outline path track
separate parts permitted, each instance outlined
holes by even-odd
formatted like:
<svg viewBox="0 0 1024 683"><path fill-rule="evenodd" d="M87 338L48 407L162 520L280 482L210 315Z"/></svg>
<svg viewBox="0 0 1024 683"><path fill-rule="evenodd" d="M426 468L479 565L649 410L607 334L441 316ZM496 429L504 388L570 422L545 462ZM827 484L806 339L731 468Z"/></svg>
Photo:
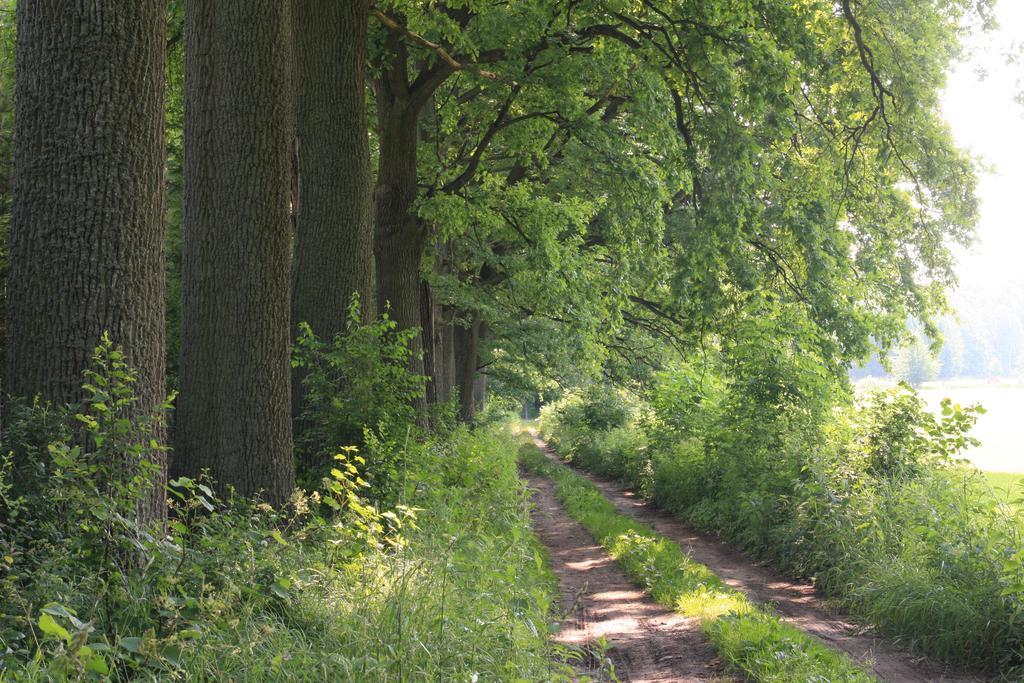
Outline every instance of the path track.
<svg viewBox="0 0 1024 683"><path fill-rule="evenodd" d="M555 641L593 653L598 640L603 638L609 645L604 655L611 660L618 680L631 683L663 683L679 681L738 681L724 672L722 664L704 638L695 619L687 619L657 604L631 583L616 562L595 542L586 529L566 514L557 500L552 481L523 473L523 477L532 491L534 528L549 552L551 566L559 580L564 618ZM602 680L609 680L599 656L588 655L576 668L582 674Z"/></svg>
<svg viewBox="0 0 1024 683"><path fill-rule="evenodd" d="M825 601L812 585L788 579L749 559L720 540L696 532L675 517L654 507L618 484L577 469L576 472L596 485L619 512L633 517L647 524L660 534L675 541L694 560L706 566L726 583L759 603L773 605L777 613L787 622L833 647L850 655L882 680L903 683L973 683L987 679L944 666L929 659L909 654L832 610L827 609ZM561 458L531 429L535 444L552 460L561 463Z"/></svg>

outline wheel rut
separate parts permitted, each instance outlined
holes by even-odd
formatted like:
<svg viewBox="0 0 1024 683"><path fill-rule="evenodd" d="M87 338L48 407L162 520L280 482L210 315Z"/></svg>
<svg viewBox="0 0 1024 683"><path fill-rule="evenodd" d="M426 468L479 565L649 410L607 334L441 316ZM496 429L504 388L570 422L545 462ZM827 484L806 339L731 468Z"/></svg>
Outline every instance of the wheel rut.
<svg viewBox="0 0 1024 683"><path fill-rule="evenodd" d="M572 664L580 675L603 681L616 680L633 683L663 683L679 681L739 681L727 672L702 634L696 619L688 619L659 605L632 584L612 557L594 541L589 532L565 512L556 498L553 483L548 479L523 473L522 477L532 492L534 529L548 550L551 568L558 578L561 600L562 626L554 638L557 642L583 652L583 659Z"/></svg>
<svg viewBox="0 0 1024 683"><path fill-rule="evenodd" d="M881 680L903 683L974 683L990 679L944 665L907 652L827 606L826 601L811 584L786 578L761 564L756 563L718 539L697 532L672 515L656 508L632 492L613 482L577 469L577 473L595 484L620 513L631 516L647 524L660 534L676 542L694 560L706 566L728 585L746 594L749 599L764 604L770 604L785 621L852 657ZM535 443L551 460L561 463L561 457L531 430Z"/></svg>

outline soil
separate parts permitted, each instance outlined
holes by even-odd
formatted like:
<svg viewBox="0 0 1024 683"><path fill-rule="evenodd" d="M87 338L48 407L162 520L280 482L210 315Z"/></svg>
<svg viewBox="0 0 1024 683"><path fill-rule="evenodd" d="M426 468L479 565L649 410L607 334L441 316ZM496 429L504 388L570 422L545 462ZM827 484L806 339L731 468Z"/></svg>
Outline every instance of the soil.
<svg viewBox="0 0 1024 683"><path fill-rule="evenodd" d="M848 654L881 680L903 683L964 683L988 680L983 677L949 667L907 652L832 608L811 584L786 578L749 558L720 540L695 531L670 514L657 509L630 491L613 482L576 470L579 474L594 483L614 505L618 511L642 521L664 536L673 540L694 560L706 566L726 583L760 604L769 604L787 622L831 646ZM557 454L534 434L534 440L549 458L561 462ZM552 558L559 551L557 544L552 551ZM689 680L663 678L643 680Z"/></svg>
<svg viewBox="0 0 1024 683"><path fill-rule="evenodd" d="M724 672L723 665L704 638L695 619L688 619L657 604L631 583L615 561L595 542L586 529L566 514L556 499L553 483L549 479L522 474L532 492L534 529L549 551L551 567L558 578L561 597L562 626L554 638L557 642L583 653L582 659L571 662L579 674L592 680L615 680L633 683L660 683L680 681L733 681L740 680Z"/></svg>

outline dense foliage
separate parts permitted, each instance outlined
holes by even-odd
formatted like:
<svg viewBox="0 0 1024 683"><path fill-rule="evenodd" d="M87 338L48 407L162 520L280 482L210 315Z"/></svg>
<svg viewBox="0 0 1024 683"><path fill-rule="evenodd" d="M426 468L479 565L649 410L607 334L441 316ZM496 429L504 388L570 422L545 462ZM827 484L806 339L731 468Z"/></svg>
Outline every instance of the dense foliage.
<svg viewBox="0 0 1024 683"><path fill-rule="evenodd" d="M832 410L800 390L794 366L773 377L767 367L759 375L734 378L724 362L711 366L680 366L661 375L644 400L628 392L575 392L544 408L542 423L548 438L577 464L595 472L624 480L655 502L701 528L715 532L795 575L812 578L825 592L840 599L852 613L911 647L947 660L1005 672L1024 663L1021 535L1024 524L1018 505L999 504L977 472L956 458L973 441L968 433L979 409L945 404L940 419L933 416L907 387L859 399L855 404ZM624 417L597 430L585 418L593 402L617 404L600 410Z"/></svg>
<svg viewBox="0 0 1024 683"><path fill-rule="evenodd" d="M315 481L328 472L335 449L340 445L356 445L365 449L373 465L369 474L375 501L394 501L399 463L393 461L414 434L415 413L411 401L423 393L424 377L413 375L408 369L410 330L398 331L395 323L385 315L368 323L362 321L358 299L353 299L344 329L331 340L319 340L307 325L301 324L294 351L293 366L301 370L304 393L299 419L303 427L296 444L301 473Z"/></svg>
<svg viewBox="0 0 1024 683"><path fill-rule="evenodd" d="M15 473L5 457L0 482L0 676L8 680L176 677L188 679L291 680L334 678L357 680L508 680L556 680L561 676L546 638L552 584L523 504L524 491L515 471L515 448L501 430L456 431L447 437L407 443L399 460L406 469L394 484L392 508L373 507L365 479L373 469L355 449L340 449L331 474L313 491L297 493L288 511L241 499L218 500L204 481L172 481L172 516L166 531L134 523L133 509L147 483L145 466L147 443L135 445L140 425L116 417L122 401L131 401L132 375L110 347L99 349L89 400L77 408L77 419L87 425L84 444L62 429L63 416L40 404L18 408L3 449L30 449L39 463L39 473ZM111 457L136 458L139 473L126 479L124 469L107 466Z"/></svg>
<svg viewBox="0 0 1024 683"><path fill-rule="evenodd" d="M471 4L464 12L432 13L413 3L390 3L415 32L485 61L491 80L464 68L441 85L430 130L433 148L420 175L428 190L417 212L437 231L445 266L428 278L444 301L486 319L492 334L492 372L514 386L535 368L570 382L603 369L627 375L664 365L666 347L684 348L706 336L744 335L749 317L800 319L797 339L829 361L865 358L874 343L887 347L900 339L907 316L921 316L929 329L953 275L948 245L969 239L975 213L971 163L953 144L938 114L937 87L962 31L986 4L914 2L893 13L864 2L752 3L574 3L571 11L537 2L488 7ZM792 325L763 326L761 335L791 340Z"/></svg>

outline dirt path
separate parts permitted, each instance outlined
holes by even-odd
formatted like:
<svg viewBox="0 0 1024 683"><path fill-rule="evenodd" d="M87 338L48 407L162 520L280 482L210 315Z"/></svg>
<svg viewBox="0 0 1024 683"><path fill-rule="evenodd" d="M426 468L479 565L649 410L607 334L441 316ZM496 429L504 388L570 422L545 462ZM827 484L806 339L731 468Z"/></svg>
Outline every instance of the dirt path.
<svg viewBox="0 0 1024 683"><path fill-rule="evenodd" d="M578 673L608 681L608 668L596 652L599 639L606 641L605 657L611 660L618 680L633 683L692 681L737 681L723 671L723 666L703 637L696 620L686 618L658 605L630 582L615 561L598 545L584 528L566 514L556 499L553 483L548 479L524 474L523 478L532 490L534 528L549 551L551 566L559 580L564 618L555 639L559 642L592 653L576 666Z"/></svg>
<svg viewBox="0 0 1024 683"><path fill-rule="evenodd" d="M771 603L786 621L832 646L849 654L882 680L903 683L970 683L987 680L908 653L895 647L826 607L825 602L812 585L787 579L767 568L753 562L721 541L695 532L670 514L658 510L618 484L575 470L596 485L621 513L635 517L674 541L696 561L705 565L730 586L745 593L751 599L760 603ZM534 440L550 459L562 462L556 453L534 433Z"/></svg>

